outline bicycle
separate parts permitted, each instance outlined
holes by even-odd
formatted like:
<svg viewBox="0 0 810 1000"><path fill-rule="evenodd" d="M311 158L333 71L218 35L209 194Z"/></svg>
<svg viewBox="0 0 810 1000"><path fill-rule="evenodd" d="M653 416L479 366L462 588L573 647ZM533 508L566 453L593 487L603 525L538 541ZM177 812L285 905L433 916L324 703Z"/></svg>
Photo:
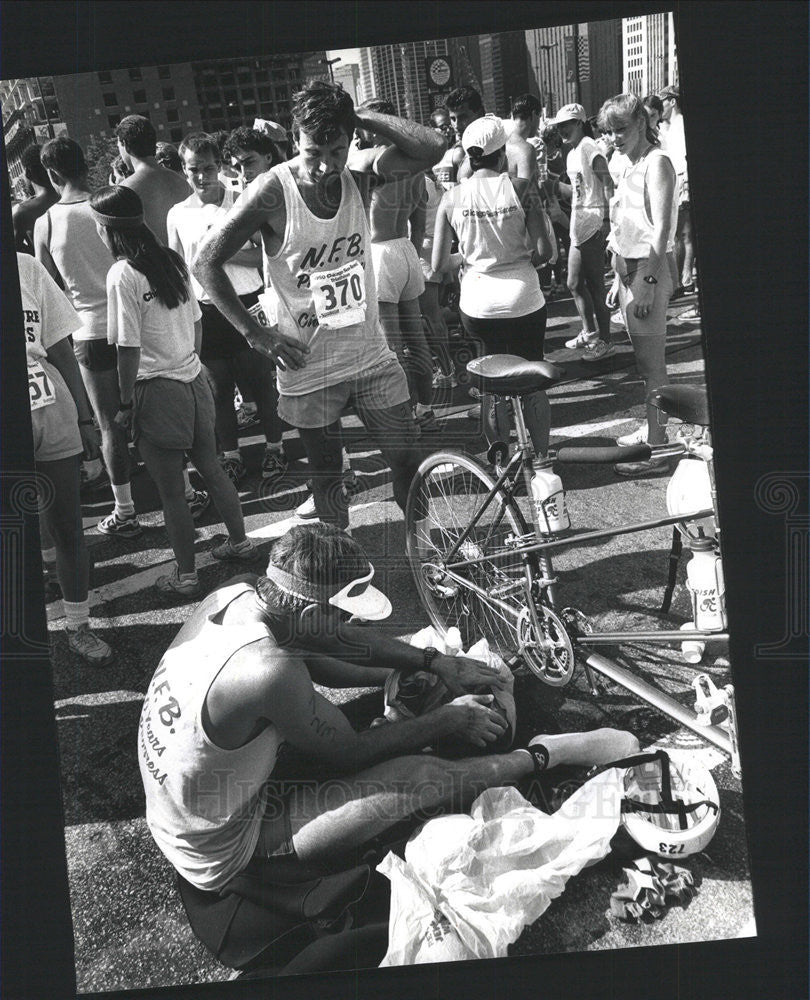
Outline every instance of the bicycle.
<svg viewBox="0 0 810 1000"><path fill-rule="evenodd" d="M531 502L537 458L523 417L522 396L550 388L563 380L565 372L548 362L532 362L510 355L492 355L471 361L466 368L474 384L483 391L508 400L518 444L510 457L508 444L498 440L487 452L496 472L494 476L473 457L451 450L437 452L424 459L411 485L406 512L406 550L420 598L434 626L444 635L451 626L459 628L465 648L483 635L514 669L522 663L544 683L561 688L571 682L577 660L582 662L592 695L599 695L595 673L615 682L730 755L736 771L739 767L733 688L726 688L729 730L710 724L669 695L599 653L598 647L631 643L682 643L686 641L727 640L724 603L712 608L721 627L597 632L584 612L574 607L560 607L552 558L553 551L673 524L675 539L685 536L690 546L713 537L711 547L719 560L719 528L706 392L691 386L669 385L655 391L650 398L660 411L682 422L678 439L662 445L584 447L565 445L549 451L548 458L561 464L579 462L607 464L645 460L653 456L694 458L706 464L711 501L698 510L680 510L667 516L570 536L550 529L547 513L539 503L529 502L529 522L517 499L523 487ZM662 611L667 611L674 583L680 546L674 540L670 563L670 578ZM552 513L559 515L564 493L552 499ZM698 621L701 611L693 592L693 621Z"/></svg>

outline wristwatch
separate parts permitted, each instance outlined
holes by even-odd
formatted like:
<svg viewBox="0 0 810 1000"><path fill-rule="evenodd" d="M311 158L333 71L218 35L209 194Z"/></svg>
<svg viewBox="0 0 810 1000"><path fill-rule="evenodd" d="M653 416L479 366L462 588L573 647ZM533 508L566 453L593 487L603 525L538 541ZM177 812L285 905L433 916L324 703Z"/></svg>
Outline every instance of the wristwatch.
<svg viewBox="0 0 810 1000"><path fill-rule="evenodd" d="M652 275L647 275L641 280L645 283L652 285L657 284L659 280Z"/></svg>
<svg viewBox="0 0 810 1000"><path fill-rule="evenodd" d="M439 651L437 648L429 646L424 648L423 653L423 669L426 671L430 671L433 660L439 655Z"/></svg>

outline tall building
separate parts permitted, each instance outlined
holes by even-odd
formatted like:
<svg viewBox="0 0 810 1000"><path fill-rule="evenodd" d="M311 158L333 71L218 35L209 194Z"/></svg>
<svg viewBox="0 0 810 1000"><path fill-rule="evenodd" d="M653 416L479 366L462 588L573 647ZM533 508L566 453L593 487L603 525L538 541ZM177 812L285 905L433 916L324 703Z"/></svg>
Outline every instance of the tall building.
<svg viewBox="0 0 810 1000"><path fill-rule="evenodd" d="M622 47L623 91L643 97L668 85L678 84L677 53L673 13L651 15L626 18L622 19Z"/></svg>
<svg viewBox="0 0 810 1000"><path fill-rule="evenodd" d="M113 138L116 125L128 114L138 114L150 119L160 140L177 142L190 131L201 127L201 115L190 64L167 65L0 82L0 99L3 103L4 138L12 185L22 177L21 155L29 145L42 144L55 135L65 133L86 149L91 141Z"/></svg>
<svg viewBox="0 0 810 1000"><path fill-rule="evenodd" d="M448 58L448 42L444 40L401 43L390 45L368 47L360 50L360 87L363 101L375 97L388 99L392 102L398 115L423 123L428 122L430 113L436 105L437 87L428 82L427 65L429 58L439 56ZM451 70L450 82L454 78Z"/></svg>
<svg viewBox="0 0 810 1000"><path fill-rule="evenodd" d="M190 63L198 105L201 111L202 127L207 131L231 130L242 125L251 125L256 117L272 120L289 129L291 125L291 98L307 81L315 79L330 80L324 50L310 53L207 60Z"/></svg>
<svg viewBox="0 0 810 1000"><path fill-rule="evenodd" d="M520 31L478 35L478 47L480 55L482 95L485 108L488 112L505 117L509 116L512 102L517 96L529 92L529 73L525 33Z"/></svg>
<svg viewBox="0 0 810 1000"><path fill-rule="evenodd" d="M596 115L604 100L622 90L622 21L607 20L529 30L525 32L530 68L530 91L540 99L548 117L552 117L563 105L576 102L584 106L589 116Z"/></svg>
<svg viewBox="0 0 810 1000"><path fill-rule="evenodd" d="M352 98L355 105L362 103L358 96L359 92L359 83L360 69L358 65L354 63L345 63L340 65L336 65L333 70L334 78L335 83L341 84L346 91Z"/></svg>

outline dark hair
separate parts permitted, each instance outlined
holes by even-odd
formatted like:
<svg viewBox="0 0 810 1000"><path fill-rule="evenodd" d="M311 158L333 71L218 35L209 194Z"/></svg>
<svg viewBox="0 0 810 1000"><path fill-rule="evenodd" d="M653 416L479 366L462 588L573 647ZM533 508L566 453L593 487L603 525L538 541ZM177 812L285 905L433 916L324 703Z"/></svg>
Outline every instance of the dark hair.
<svg viewBox="0 0 810 1000"><path fill-rule="evenodd" d="M318 146L334 141L342 131L350 140L354 134L355 122L354 105L351 96L339 85L316 80L310 82L300 91L294 95L291 109L293 130L297 138L303 130Z"/></svg>
<svg viewBox="0 0 810 1000"><path fill-rule="evenodd" d="M42 148L40 155L42 165L45 169L53 171L68 180L76 180L87 174L87 166L82 148L74 141L66 136L60 136L48 141Z"/></svg>
<svg viewBox="0 0 810 1000"><path fill-rule="evenodd" d="M513 101L511 109L511 116L514 118L528 119L534 115L540 113L541 107L539 100L531 94L524 94L519 96Z"/></svg>
<svg viewBox="0 0 810 1000"><path fill-rule="evenodd" d="M162 166L173 171L180 173L183 169L183 164L177 149L173 144L165 142L158 142L156 148L156 160Z"/></svg>
<svg viewBox="0 0 810 1000"><path fill-rule="evenodd" d="M274 544L271 554L271 564L316 585L327 586L342 586L369 572L369 560L362 548L353 538L333 525L319 523L294 526ZM272 608L296 612L312 604L312 600L289 594L265 577L260 577L256 585L256 590L262 602Z"/></svg>
<svg viewBox="0 0 810 1000"><path fill-rule="evenodd" d="M185 136L179 146L178 154L182 162L186 152L191 152L197 154L203 154L210 153L214 160L217 164L221 163L222 157L219 145L213 136L207 133L201 132L196 132Z"/></svg>
<svg viewBox="0 0 810 1000"><path fill-rule="evenodd" d="M505 148L505 146L487 155L476 155L476 151L480 148L472 145L468 150L470 166L473 172L482 169L496 169L501 155Z"/></svg>
<svg viewBox="0 0 810 1000"><path fill-rule="evenodd" d="M139 115L129 115L124 117L115 129L115 135L120 140L127 152L140 158L155 156L157 138L156 131L148 119Z"/></svg>
<svg viewBox="0 0 810 1000"><path fill-rule="evenodd" d="M236 149L256 152L262 155L270 155L272 159L270 166L275 166L282 161L276 144L267 133L258 129L243 126L232 131L227 137L222 147L223 159L234 157Z"/></svg>
<svg viewBox="0 0 810 1000"><path fill-rule="evenodd" d="M548 124L543 130L541 137L544 144L559 148L564 143L556 125Z"/></svg>
<svg viewBox="0 0 810 1000"><path fill-rule="evenodd" d="M659 115L659 117L663 115L663 103L659 96L654 94L650 94L643 99L643 106L653 108Z"/></svg>
<svg viewBox="0 0 810 1000"><path fill-rule="evenodd" d="M389 99L376 97L365 101L361 104L361 108L386 115L397 116L397 111L393 103Z"/></svg>
<svg viewBox="0 0 810 1000"><path fill-rule="evenodd" d="M662 99L670 98L675 100L676 106L679 110L683 109L681 96L679 87L674 85L670 85L661 89L658 93L658 97Z"/></svg>
<svg viewBox="0 0 810 1000"><path fill-rule="evenodd" d="M115 260L124 259L135 269L144 275L156 298L167 308L172 309L189 300L188 269L182 258L171 249L160 244L149 227L143 223L133 228L121 229L105 226ZM90 197L91 208L104 215L124 219L132 219L143 214L143 206L140 197L129 188L120 186L108 186L101 189Z"/></svg>
<svg viewBox="0 0 810 1000"><path fill-rule="evenodd" d="M458 110L463 105L467 105L471 111L483 111L483 103L480 94L474 89L470 87L461 87L454 90L447 95L445 103L448 109L454 111Z"/></svg>
<svg viewBox="0 0 810 1000"><path fill-rule="evenodd" d="M618 123L627 124L634 122L643 123L645 127L645 134L647 141L656 146L660 146L660 141L651 127L647 113L640 98L633 94L619 94L606 100L600 110L598 117L599 127L605 132L611 131L614 124Z"/></svg>
<svg viewBox="0 0 810 1000"><path fill-rule="evenodd" d="M447 118L449 123L449 109L445 106L441 106L434 109L430 116L430 120L434 125L438 125L437 117Z"/></svg>
<svg viewBox="0 0 810 1000"><path fill-rule="evenodd" d="M127 166L119 155L114 158L110 166L110 170L115 172L125 177L131 176L133 172L132 169Z"/></svg>
<svg viewBox="0 0 810 1000"><path fill-rule="evenodd" d="M41 148L37 145L33 145L25 149L21 157L21 162L24 170L25 176L28 180L40 186L53 191L52 185L46 170L41 161Z"/></svg>

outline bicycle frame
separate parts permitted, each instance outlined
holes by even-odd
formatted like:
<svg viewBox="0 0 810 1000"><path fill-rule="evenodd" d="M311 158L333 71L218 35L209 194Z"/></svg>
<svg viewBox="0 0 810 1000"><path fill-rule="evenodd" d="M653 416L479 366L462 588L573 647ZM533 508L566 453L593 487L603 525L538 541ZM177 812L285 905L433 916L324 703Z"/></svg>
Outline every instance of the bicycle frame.
<svg viewBox="0 0 810 1000"><path fill-rule="evenodd" d="M638 532L717 515L715 507L703 509L685 516L681 514L590 532L570 538L544 537L534 505L530 503L533 531L502 550L495 550L484 556L453 561L459 550L493 502L499 500L503 512L512 492L509 485L522 473L531 499L531 463L535 453L525 426L519 397L509 397L512 402L518 441L516 450L498 476L483 502L446 555L441 568L450 579L496 606L517 623L520 613L493 593L488 593L460 574L464 568L481 563L520 558L526 565L528 579L509 584L509 593L523 588L526 608L539 635L539 625L531 584L537 584L542 588L550 609L558 608L550 552L555 549ZM728 640L728 632L718 630L670 630L652 631L591 632L584 634L569 635L575 654L583 663L592 695L598 695L592 671L616 683L732 756L734 747L728 732L717 726L705 726L697 722L697 715L666 694L589 647L633 643L680 643L686 640ZM681 443L650 446L653 455L670 456L685 455L688 449ZM527 556L531 553L538 553L543 576L537 577ZM713 501L715 497L715 484L711 459L704 458L708 465ZM490 535L500 522L499 517L490 528Z"/></svg>

